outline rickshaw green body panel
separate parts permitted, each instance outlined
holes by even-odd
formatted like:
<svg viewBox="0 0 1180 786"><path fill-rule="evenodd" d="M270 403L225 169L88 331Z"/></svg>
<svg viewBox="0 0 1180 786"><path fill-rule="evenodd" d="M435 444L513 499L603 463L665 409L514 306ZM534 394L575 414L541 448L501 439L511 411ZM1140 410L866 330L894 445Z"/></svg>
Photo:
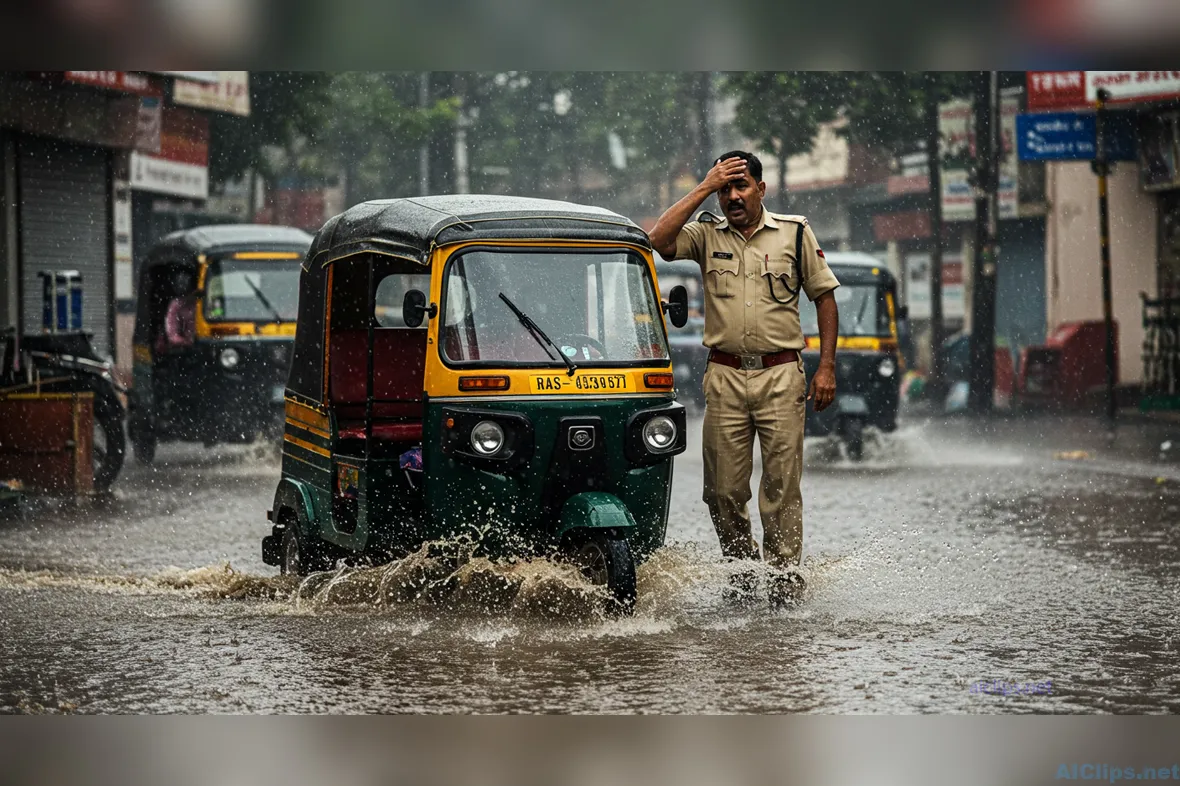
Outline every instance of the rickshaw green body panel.
<svg viewBox="0 0 1180 786"><path fill-rule="evenodd" d="M672 459L636 467L625 454L626 425L633 413L673 405L671 396L564 401L484 400L473 402L428 404L423 439L424 491L421 511L405 510L405 486L397 455L371 458L366 472L363 458L338 455L336 461L356 461L359 478L358 521L355 530L340 529L332 516L333 460L287 442L282 479L275 497L276 522L284 511L295 514L305 531L350 552L362 552L382 545L396 552L411 551L426 542L465 536L478 540L482 551L492 557L528 552L542 552L559 544L563 536L577 528L624 528L638 559L644 558L664 542L672 476ZM534 429L534 450L527 464L511 472L493 472L442 452L443 410L459 409L477 403L480 411L500 411L527 416ZM600 489L555 497L547 491L562 417L601 418L605 456ZM328 449L333 441L302 433L299 438Z"/></svg>

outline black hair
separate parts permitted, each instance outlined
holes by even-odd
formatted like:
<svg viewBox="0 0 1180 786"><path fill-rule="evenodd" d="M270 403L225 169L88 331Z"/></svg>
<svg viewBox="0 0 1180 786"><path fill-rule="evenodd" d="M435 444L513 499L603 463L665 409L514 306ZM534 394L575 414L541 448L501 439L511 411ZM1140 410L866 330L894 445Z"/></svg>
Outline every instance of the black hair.
<svg viewBox="0 0 1180 786"><path fill-rule="evenodd" d="M734 150L723 154L716 159L714 164L730 158L741 158L747 162L747 171L756 183L762 181L763 172L761 160L754 153L738 150Z"/></svg>

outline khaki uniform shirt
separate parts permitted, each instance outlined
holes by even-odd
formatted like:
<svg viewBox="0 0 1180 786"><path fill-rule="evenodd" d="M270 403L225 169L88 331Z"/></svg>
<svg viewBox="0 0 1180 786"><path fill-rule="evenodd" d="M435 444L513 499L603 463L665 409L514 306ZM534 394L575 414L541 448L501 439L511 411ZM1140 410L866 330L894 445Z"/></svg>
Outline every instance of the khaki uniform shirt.
<svg viewBox="0 0 1180 786"><path fill-rule="evenodd" d="M675 259L693 259L701 265L705 295L704 345L733 354L767 354L786 349L803 349L805 344L799 320L799 299L789 294L800 286L795 261L796 234L799 224L803 226L801 271L803 291L812 301L840 285L828 266L812 230L803 216L774 214L764 209L758 227L748 241L738 230L729 228L727 220L697 220L686 224L677 237Z"/></svg>

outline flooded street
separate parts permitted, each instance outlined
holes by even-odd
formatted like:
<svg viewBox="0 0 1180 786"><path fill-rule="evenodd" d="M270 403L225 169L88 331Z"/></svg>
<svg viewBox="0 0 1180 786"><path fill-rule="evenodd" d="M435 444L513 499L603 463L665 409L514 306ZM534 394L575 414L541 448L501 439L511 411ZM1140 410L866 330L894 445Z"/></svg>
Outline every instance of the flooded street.
<svg viewBox="0 0 1180 786"><path fill-rule="evenodd" d="M639 570L639 605L633 619L602 618L591 590L565 567L540 563L497 566L475 561L451 577L414 557L399 565L310 577L299 587L262 564L259 547L278 474L277 460L252 449L163 447L153 469L130 464L109 501L75 509L35 508L21 521L0 522L0 710L40 712L460 712L1163 713L1180 711L1180 462L1162 444L1180 437L1180 426L1127 423L1112 446L1088 419L1045 418L978 423L905 421L901 432L869 446L864 464L850 464L821 442L809 442L805 478L807 595L797 607L772 611L764 600L745 607L723 597L731 567L723 564L701 495L700 420L694 418L688 452L677 460L668 545ZM1051 683L1036 694L993 695L972 685ZM405 592L407 577L428 581L420 597Z"/></svg>

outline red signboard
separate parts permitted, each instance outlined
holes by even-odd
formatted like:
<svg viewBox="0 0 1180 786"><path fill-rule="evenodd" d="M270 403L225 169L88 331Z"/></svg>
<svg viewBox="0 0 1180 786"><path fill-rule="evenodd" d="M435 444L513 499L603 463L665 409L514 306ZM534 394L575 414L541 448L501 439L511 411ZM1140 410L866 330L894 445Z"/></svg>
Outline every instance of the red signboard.
<svg viewBox="0 0 1180 786"><path fill-rule="evenodd" d="M1027 76L1027 104L1029 110L1055 109L1081 107L1086 105L1085 71L1028 71Z"/></svg>
<svg viewBox="0 0 1180 786"><path fill-rule="evenodd" d="M150 77L142 73L123 71L63 71L63 79L68 82L116 90L146 96L162 97L162 88Z"/></svg>
<svg viewBox="0 0 1180 786"><path fill-rule="evenodd" d="M1094 108L1098 89L1107 89L1110 103L1125 103L1163 100L1180 96L1180 71L1033 71L1027 72L1028 106L1031 111Z"/></svg>
<svg viewBox="0 0 1180 786"><path fill-rule="evenodd" d="M160 157L172 161L204 167L208 165L210 132L208 117L202 113L173 107L166 107L162 115L160 137Z"/></svg>

